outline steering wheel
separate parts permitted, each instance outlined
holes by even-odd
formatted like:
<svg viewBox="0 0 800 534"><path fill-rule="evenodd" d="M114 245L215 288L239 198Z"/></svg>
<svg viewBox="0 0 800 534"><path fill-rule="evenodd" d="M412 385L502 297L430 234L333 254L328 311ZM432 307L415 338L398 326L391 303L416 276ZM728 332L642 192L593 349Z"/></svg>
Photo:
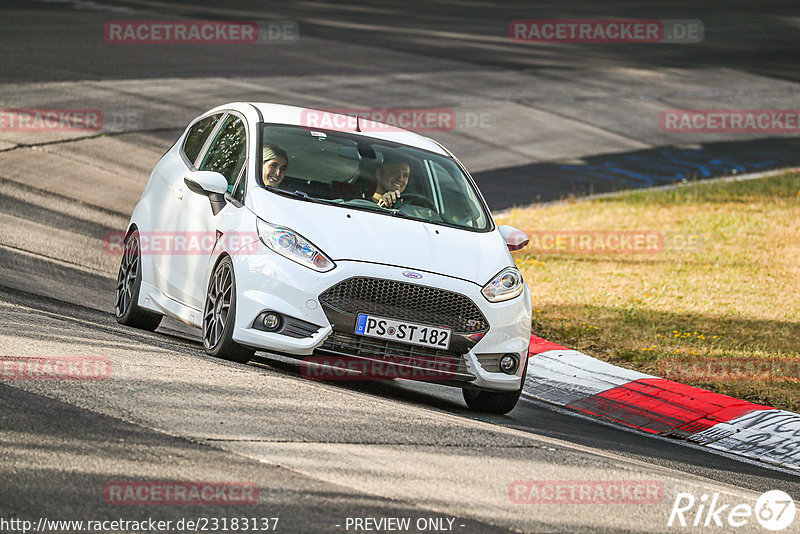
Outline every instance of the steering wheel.
<svg viewBox="0 0 800 534"><path fill-rule="evenodd" d="M401 200L410 204L415 204L432 210L438 214L438 210L433 202L428 198L423 195L414 193L402 193L401 196Z"/></svg>

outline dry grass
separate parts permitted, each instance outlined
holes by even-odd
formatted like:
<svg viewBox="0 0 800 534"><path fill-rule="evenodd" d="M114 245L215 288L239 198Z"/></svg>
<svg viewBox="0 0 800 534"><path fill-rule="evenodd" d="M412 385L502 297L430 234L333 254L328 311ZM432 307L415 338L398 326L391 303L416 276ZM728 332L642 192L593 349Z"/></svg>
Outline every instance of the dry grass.
<svg viewBox="0 0 800 534"><path fill-rule="evenodd" d="M669 191L639 191L603 199L513 210L497 218L499 224L510 224L524 230L583 230L587 231L654 230L664 235L664 250L654 254L631 253L621 254L544 254L527 247L514 256L533 293L534 333L618 365L685 382L747 400L796 411L800 410L800 375L797 370L800 347L800 173L739 182L692 184ZM676 373L674 368L692 364L706 373ZM745 365L748 361L774 368L762 375ZM734 374L725 376L719 361L727 362Z"/></svg>

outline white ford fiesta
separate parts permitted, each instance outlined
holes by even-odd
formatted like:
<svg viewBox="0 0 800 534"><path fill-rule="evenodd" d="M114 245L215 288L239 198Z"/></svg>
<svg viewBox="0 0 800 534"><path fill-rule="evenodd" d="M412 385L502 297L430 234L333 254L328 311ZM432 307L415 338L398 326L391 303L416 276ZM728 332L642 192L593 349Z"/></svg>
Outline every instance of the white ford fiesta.
<svg viewBox="0 0 800 534"><path fill-rule="evenodd" d="M528 243L526 234L508 226L497 227L472 178L456 158L437 142L415 133L345 115L276 104L229 103L199 116L156 165L126 230L114 305L119 323L153 331L165 315L200 328L206 353L245 363L259 350L330 364L335 357L370 364L355 370L393 369L398 376L461 387L468 407L492 413L508 413L517 404L525 377L531 325L531 295L509 252Z"/></svg>

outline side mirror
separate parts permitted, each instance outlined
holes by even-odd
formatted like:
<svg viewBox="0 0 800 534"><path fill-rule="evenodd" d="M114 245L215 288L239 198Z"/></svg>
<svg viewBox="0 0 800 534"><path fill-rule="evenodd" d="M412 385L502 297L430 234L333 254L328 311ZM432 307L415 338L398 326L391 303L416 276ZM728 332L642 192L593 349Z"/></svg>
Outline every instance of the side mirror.
<svg viewBox="0 0 800 534"><path fill-rule="evenodd" d="M183 179L188 188L195 193L207 196L212 193L216 193L224 195L227 191L228 185L227 181L223 175L217 172L211 171L193 171Z"/></svg>
<svg viewBox="0 0 800 534"><path fill-rule="evenodd" d="M184 182L191 191L197 194L207 196L211 205L213 215L216 215L225 207L226 203L224 196L227 192L228 186L228 182L222 174L212 171L194 171L184 178Z"/></svg>
<svg viewBox="0 0 800 534"><path fill-rule="evenodd" d="M505 241L509 250L512 251L516 251L525 247L529 242L529 237L526 233L511 226L506 225L498 226L498 230Z"/></svg>

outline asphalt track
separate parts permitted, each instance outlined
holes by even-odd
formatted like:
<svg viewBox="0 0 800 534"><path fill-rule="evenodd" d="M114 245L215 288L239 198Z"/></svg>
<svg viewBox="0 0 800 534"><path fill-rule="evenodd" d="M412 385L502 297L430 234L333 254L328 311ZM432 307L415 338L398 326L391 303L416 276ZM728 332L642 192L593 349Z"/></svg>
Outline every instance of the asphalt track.
<svg viewBox="0 0 800 534"><path fill-rule="evenodd" d="M132 113L135 120L103 134L0 132L0 356L77 356L110 358L113 372L106 381L2 381L0 388L0 519L176 519L182 517L280 517L278 532L344 532L347 517L452 518L458 532L683 531L666 525L677 492L720 493L731 503L753 503L758 494L776 488L800 498L800 479L794 474L605 425L525 400L507 417L478 416L466 410L458 391L412 383L321 383L302 379L296 364L264 354L246 366L215 360L204 355L196 333L168 320L153 334L117 326L110 309L118 258L102 250L103 235L123 228L153 165L188 120L209 106L236 99L272 100L305 105L353 107L449 107L461 117L483 113L492 126L430 133L466 161L495 208L568 194L649 185L698 176L724 151L728 167L710 169L723 174L792 164L796 138L740 135L672 138L643 118L665 107L708 107L714 101L747 108L788 108L797 102L796 6L787 2L755 6L726 2L704 4L701 8L619 3L560 7L438 2L342 4L298 1L284 4L177 2L4 2L0 102L3 107L80 107ZM707 38L701 46L510 45L503 39L508 21L517 18L585 18L600 16L703 19ZM117 48L103 44L103 21L160 17L290 19L300 22L301 40L286 47L154 46ZM259 486L259 503L245 506L118 506L106 504L102 490L110 481L247 481ZM629 480L656 480L664 486L664 500L654 504L514 504L507 488L516 480ZM682 169L665 171L664 157L682 161ZM580 172L576 165L604 168L607 174ZM631 181L630 165L651 164ZM754 521L738 531L763 531Z"/></svg>

